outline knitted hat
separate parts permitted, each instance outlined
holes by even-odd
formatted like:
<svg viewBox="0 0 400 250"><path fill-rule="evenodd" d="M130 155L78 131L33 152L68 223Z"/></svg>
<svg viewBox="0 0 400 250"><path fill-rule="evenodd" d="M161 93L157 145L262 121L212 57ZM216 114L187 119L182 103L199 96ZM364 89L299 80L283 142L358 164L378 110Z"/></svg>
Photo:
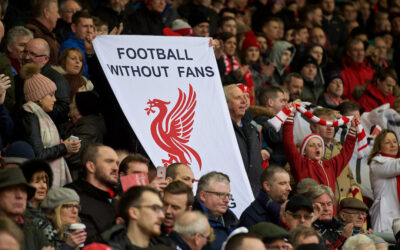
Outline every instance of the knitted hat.
<svg viewBox="0 0 400 250"><path fill-rule="evenodd" d="M205 22L209 23L210 21L210 19L204 12L200 11L195 11L187 18L189 19L188 21L191 27L193 27L193 28L198 25Z"/></svg>
<svg viewBox="0 0 400 250"><path fill-rule="evenodd" d="M87 91L83 92L80 92L76 93L75 98L75 103L77 108L79 112L82 116L85 116L93 114L99 114L100 110L100 103L99 96L97 92L91 91Z"/></svg>
<svg viewBox="0 0 400 250"><path fill-rule="evenodd" d="M44 200L43 200L41 204L41 208L49 210L52 210L59 206L59 205L75 201L80 202L80 199L77 193L73 189L67 188L56 188L50 190Z"/></svg>
<svg viewBox="0 0 400 250"><path fill-rule="evenodd" d="M53 177L53 173L50 166L49 165L46 161L38 159L35 159L24 162L20 167L24 175L25 179L29 182L35 173L43 171L46 173L49 179L48 187L52 187Z"/></svg>
<svg viewBox="0 0 400 250"><path fill-rule="evenodd" d="M318 63L315 58L310 55L307 55L307 56L303 58L303 61L302 59L300 66L301 64L300 70L305 66L308 64L313 64L317 67L318 67Z"/></svg>
<svg viewBox="0 0 400 250"><path fill-rule="evenodd" d="M248 93L251 95L251 91L249 87L247 85L240 83L237 84L237 86L243 91L241 92Z"/></svg>
<svg viewBox="0 0 400 250"><path fill-rule="evenodd" d="M397 241L399 241L400 239L400 218L397 218L393 219L392 225L393 233Z"/></svg>
<svg viewBox="0 0 400 250"><path fill-rule="evenodd" d="M245 33L245 37L243 41L242 47L242 51L246 51L249 47L256 47L260 49L261 47L253 31L250 30Z"/></svg>
<svg viewBox="0 0 400 250"><path fill-rule="evenodd" d="M322 146L322 151L321 156L325 155L324 154L324 142L321 136L317 134L311 134L307 136L303 141L300 148L300 152L303 157L304 155L306 146L310 140L310 139L314 138L318 138L321 142Z"/></svg>
<svg viewBox="0 0 400 250"><path fill-rule="evenodd" d="M325 83L326 83L325 85L327 88L330 83L331 82L335 79L340 79L343 83L343 79L340 73L341 72L336 71L332 71L328 73L325 76Z"/></svg>
<svg viewBox="0 0 400 250"><path fill-rule="evenodd" d="M173 21L171 25L171 29L175 32L179 33L179 34L184 36L186 35L190 35L190 36L194 34L192 28L188 23L181 19L177 19Z"/></svg>
<svg viewBox="0 0 400 250"><path fill-rule="evenodd" d="M55 83L48 78L40 74L40 67L33 63L28 63L22 67L20 73L21 77L25 80L24 86L24 90L25 100L34 102L39 100L46 96L54 93L57 89Z"/></svg>
<svg viewBox="0 0 400 250"><path fill-rule="evenodd" d="M31 145L24 141L15 141L8 146L3 155L5 157L7 165L8 164L16 164L20 165L21 164L27 160L35 158L35 155L33 149Z"/></svg>

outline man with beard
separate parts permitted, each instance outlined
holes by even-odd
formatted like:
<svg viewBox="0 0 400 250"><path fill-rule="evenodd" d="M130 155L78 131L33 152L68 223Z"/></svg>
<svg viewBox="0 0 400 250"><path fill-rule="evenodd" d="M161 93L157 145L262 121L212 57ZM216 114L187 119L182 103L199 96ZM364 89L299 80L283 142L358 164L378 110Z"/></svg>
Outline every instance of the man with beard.
<svg viewBox="0 0 400 250"><path fill-rule="evenodd" d="M334 139L335 132L334 127L322 125L315 123L310 123L310 128L312 132L321 136L324 141L324 155L322 160L328 160L334 157L339 154L343 146L339 142ZM348 164L347 165L336 180L335 185L335 192L334 207L337 208L339 201L347 196L352 190L357 189L360 191L353 177L353 174ZM334 121L335 117L334 111L330 109L324 108L319 108L314 110L313 114L317 117L326 121Z"/></svg>
<svg viewBox="0 0 400 250"><path fill-rule="evenodd" d="M335 0L322 0L321 5L323 14L322 25L323 30L324 30L333 49L336 49L338 46L343 45L346 39L346 32L344 23L338 15L334 14L335 6Z"/></svg>
<svg viewBox="0 0 400 250"><path fill-rule="evenodd" d="M66 187L74 189L80 197L82 209L79 214L82 223L86 225L87 237L86 244L96 241L102 232L111 227L114 221L116 213L113 202L115 192L114 187L118 182L118 157L115 151L110 147L99 144L95 144L87 147L82 156L82 164L85 168L85 178L77 180L70 184L66 185Z"/></svg>
<svg viewBox="0 0 400 250"><path fill-rule="evenodd" d="M284 80L284 87L289 91L290 97L289 101L291 102L300 98L303 88L304 83L303 78L300 74L294 72L287 75Z"/></svg>

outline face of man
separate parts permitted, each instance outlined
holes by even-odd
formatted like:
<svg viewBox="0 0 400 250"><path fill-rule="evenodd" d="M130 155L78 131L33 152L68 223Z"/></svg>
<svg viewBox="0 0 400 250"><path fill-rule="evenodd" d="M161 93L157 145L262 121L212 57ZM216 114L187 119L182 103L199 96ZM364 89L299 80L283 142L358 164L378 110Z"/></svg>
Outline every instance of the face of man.
<svg viewBox="0 0 400 250"><path fill-rule="evenodd" d="M292 101L293 100L300 99L300 95L301 95L304 83L303 79L299 78L293 77L292 76L291 81L287 86L290 93L290 97Z"/></svg>
<svg viewBox="0 0 400 250"><path fill-rule="evenodd" d="M387 96L393 93L393 88L395 87L396 83L396 82L392 77L388 77L383 81L382 82L379 78L377 81L377 86L379 91L385 96Z"/></svg>
<svg viewBox="0 0 400 250"><path fill-rule="evenodd" d="M234 34L232 35L236 35L237 33L237 26L235 20L229 20L227 21L223 24L221 28L222 30L222 32L228 32Z"/></svg>
<svg viewBox="0 0 400 250"><path fill-rule="evenodd" d="M374 44L375 49L379 56L379 59L382 60L386 59L387 53L387 45L384 39L375 39Z"/></svg>
<svg viewBox="0 0 400 250"><path fill-rule="evenodd" d="M344 208L346 209L342 209L339 213L339 216L344 223L345 221L345 224L353 223L354 227L358 228L362 228L363 225L367 215L366 211L365 211L354 209Z"/></svg>
<svg viewBox="0 0 400 250"><path fill-rule="evenodd" d="M313 13L312 17L312 21L314 25L321 26L322 26L322 19L323 15L322 13L322 9L318 8L316 8Z"/></svg>
<svg viewBox="0 0 400 250"><path fill-rule="evenodd" d="M95 171L94 175L96 180L106 185L113 185L118 183L118 167L119 163L118 160L118 156L115 151L111 148L106 146L99 147L98 154L95 164Z"/></svg>
<svg viewBox="0 0 400 250"><path fill-rule="evenodd" d="M166 5L166 1L164 0L152 0L151 3L152 10L158 13L162 13L164 10Z"/></svg>
<svg viewBox="0 0 400 250"><path fill-rule="evenodd" d="M334 0L323 0L321 4L322 10L325 15L329 15L333 14L335 8L335 4Z"/></svg>
<svg viewBox="0 0 400 250"><path fill-rule="evenodd" d="M159 196L154 193L148 191L144 191L142 195L141 200L141 204L133 209L135 209L135 215L136 215L134 219L136 223L138 229L144 234L151 237L160 235L161 231L160 227L164 219L164 213L162 210L163 204Z"/></svg>
<svg viewBox="0 0 400 250"><path fill-rule="evenodd" d="M272 98L267 100L267 104L273 111L276 114L282 110L285 105L286 105L288 100L285 97L284 93L280 92L277 92L277 97L272 99Z"/></svg>
<svg viewBox="0 0 400 250"><path fill-rule="evenodd" d="M175 220L187 210L187 194L173 194L166 192L164 195L163 199L165 211L166 211L165 215L164 224L167 227L173 227Z"/></svg>
<svg viewBox="0 0 400 250"><path fill-rule="evenodd" d="M58 6L58 4L53 2L54 3L51 3L45 14L45 17L48 23L49 29L51 32L56 26L57 20L60 18Z"/></svg>
<svg viewBox="0 0 400 250"><path fill-rule="evenodd" d="M294 212L288 211L285 213L287 224L289 225L290 229L294 229L295 228L299 225L304 225L308 227L311 227L313 214L307 209L303 208L300 209Z"/></svg>
<svg viewBox="0 0 400 250"><path fill-rule="evenodd" d="M45 41L40 39L33 39L28 42L25 47L23 57L23 62L24 64L33 62L41 68L44 67L49 60L50 56L49 55L49 51L46 51L45 46Z"/></svg>
<svg viewBox="0 0 400 250"><path fill-rule="evenodd" d="M4 188L5 189L0 190L0 214L9 218L13 219L13 217L20 215L24 212L26 208L27 196L27 188L23 185L15 185L17 186L12 186Z"/></svg>
<svg viewBox="0 0 400 250"><path fill-rule="evenodd" d="M141 162L131 162L129 163L128 164L128 168L126 172L126 175L138 173L143 173L148 174L148 167L145 163Z"/></svg>
<svg viewBox="0 0 400 250"><path fill-rule="evenodd" d="M61 17L64 21L68 23L72 23L72 17L76 12L81 10L81 9L78 3L73 0L69 0L64 3L64 5L63 9L61 13Z"/></svg>
<svg viewBox="0 0 400 250"><path fill-rule="evenodd" d="M357 63L361 63L363 62L365 57L364 44L361 42L353 44L350 46L350 50L347 51L347 55L351 58L353 62Z"/></svg>
<svg viewBox="0 0 400 250"><path fill-rule="evenodd" d="M267 40L263 37L259 37L261 36L257 37L258 42L260 45L260 51L262 54L266 53L268 47L267 44Z"/></svg>
<svg viewBox="0 0 400 250"><path fill-rule="evenodd" d="M282 203L287 200L289 194L291 190L290 182L290 178L289 174L285 173L277 172L274 176L272 183L265 181L263 184L264 189L272 200L278 203Z"/></svg>
<svg viewBox="0 0 400 250"><path fill-rule="evenodd" d="M19 35L15 37L15 42L11 44L8 44L7 47L9 54L10 57L14 59L17 59L22 65L23 57L23 52L26 45L31 39L29 36L23 36Z"/></svg>
<svg viewBox="0 0 400 250"><path fill-rule="evenodd" d="M309 63L302 67L300 74L301 74L306 81L313 81L315 79L317 72L317 68L315 64L311 63Z"/></svg>
<svg viewBox="0 0 400 250"><path fill-rule="evenodd" d="M343 11L344 17L346 22L356 21L357 17L357 11L354 6L350 5L345 5Z"/></svg>
<svg viewBox="0 0 400 250"><path fill-rule="evenodd" d="M320 125L316 123L312 123L311 126L312 131L322 137L325 143L327 143L327 144L331 142L334 136L334 127L330 126L328 126ZM333 117L332 116L324 115L320 115L319 118L328 121L333 121Z"/></svg>
<svg viewBox="0 0 400 250"><path fill-rule="evenodd" d="M314 203L318 203L321 205L322 209L321 215L320 215L319 219L322 220L332 220L333 216L333 203L331 197L327 194L325 193L321 195L314 200Z"/></svg>
<svg viewBox="0 0 400 250"><path fill-rule="evenodd" d="M184 165L180 165L177 169L176 178L172 181L181 181L187 185L192 189L193 189L193 184L195 179L192 171L189 166Z"/></svg>
<svg viewBox="0 0 400 250"><path fill-rule="evenodd" d="M268 38L272 40L278 40L279 38L279 23L275 21L270 21L263 29L263 31Z"/></svg>
<svg viewBox="0 0 400 250"><path fill-rule="evenodd" d="M91 18L80 18L79 22L77 25L73 24L72 23L71 28L75 35L75 37L82 40L89 36L89 35L94 34L94 28L93 19Z"/></svg>
<svg viewBox="0 0 400 250"><path fill-rule="evenodd" d="M302 29L297 32L298 40L303 43L307 43L308 41L309 35L308 30L309 29L306 28Z"/></svg>
<svg viewBox="0 0 400 250"><path fill-rule="evenodd" d="M339 78L337 78L333 80L329 83L327 90L328 93L334 97L338 98L342 96L343 92L343 81Z"/></svg>
<svg viewBox="0 0 400 250"><path fill-rule="evenodd" d="M208 22L204 22L199 24L194 27L193 28L194 35L198 37L208 37L209 35L209 24Z"/></svg>
<svg viewBox="0 0 400 250"><path fill-rule="evenodd" d="M326 36L324 32L321 28L315 28L311 30L311 35L310 39L312 43L315 43L321 45L321 46L325 46L326 42Z"/></svg>
<svg viewBox="0 0 400 250"><path fill-rule="evenodd" d="M245 95L242 90L238 87L235 87L230 89L228 93L230 97L228 103L228 107L230 114L230 115L233 120L240 119L244 116L246 108L246 102Z"/></svg>
<svg viewBox="0 0 400 250"><path fill-rule="evenodd" d="M230 185L229 183L213 180L212 180L208 188L200 192L200 199L204 206L209 209L214 216L218 218L224 214L225 214L228 208L229 199L230 193Z"/></svg>

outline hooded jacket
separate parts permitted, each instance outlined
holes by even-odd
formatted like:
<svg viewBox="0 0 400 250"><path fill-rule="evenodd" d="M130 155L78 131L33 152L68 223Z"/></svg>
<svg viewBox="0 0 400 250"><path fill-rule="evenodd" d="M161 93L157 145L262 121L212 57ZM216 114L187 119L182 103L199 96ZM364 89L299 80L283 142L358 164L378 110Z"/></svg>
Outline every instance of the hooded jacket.
<svg viewBox="0 0 400 250"><path fill-rule="evenodd" d="M283 83L283 79L285 74L285 70L287 66L283 65L281 61L283 55L285 51L289 50L292 52L291 55L289 63L292 62L293 59L296 51L294 45L286 41L279 41L275 42L272 48L270 55L270 60L275 66L275 71L274 71L272 83L282 85Z"/></svg>
<svg viewBox="0 0 400 250"><path fill-rule="evenodd" d="M355 86L365 85L368 81L372 81L375 70L371 68L369 63L366 58L363 63L358 63L354 62L348 57L344 57L342 63L344 68L341 73L343 80L344 87L343 94L343 98L348 98L346 99L355 100L352 96L353 92Z"/></svg>
<svg viewBox="0 0 400 250"><path fill-rule="evenodd" d="M375 84L368 84L362 96L359 98L358 103L360 104L360 108L365 112L369 112L374 109L384 104L389 103L392 108L393 104L396 99L392 94L385 96L383 94L377 87Z"/></svg>

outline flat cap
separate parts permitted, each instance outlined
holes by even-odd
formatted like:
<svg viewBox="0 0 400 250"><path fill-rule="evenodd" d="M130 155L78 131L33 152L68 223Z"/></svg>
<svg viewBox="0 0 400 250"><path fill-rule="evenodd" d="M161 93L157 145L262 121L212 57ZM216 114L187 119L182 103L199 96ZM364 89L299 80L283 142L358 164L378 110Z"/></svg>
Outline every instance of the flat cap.
<svg viewBox="0 0 400 250"><path fill-rule="evenodd" d="M289 233L284 229L272 223L268 222L261 222L249 228L249 232L252 233L259 235L263 242L268 242L283 238L284 239L288 239L289 237Z"/></svg>
<svg viewBox="0 0 400 250"><path fill-rule="evenodd" d="M351 209L364 210L364 211L368 210L368 208L361 200L354 198L346 198L340 201L340 208L342 209L346 208Z"/></svg>

